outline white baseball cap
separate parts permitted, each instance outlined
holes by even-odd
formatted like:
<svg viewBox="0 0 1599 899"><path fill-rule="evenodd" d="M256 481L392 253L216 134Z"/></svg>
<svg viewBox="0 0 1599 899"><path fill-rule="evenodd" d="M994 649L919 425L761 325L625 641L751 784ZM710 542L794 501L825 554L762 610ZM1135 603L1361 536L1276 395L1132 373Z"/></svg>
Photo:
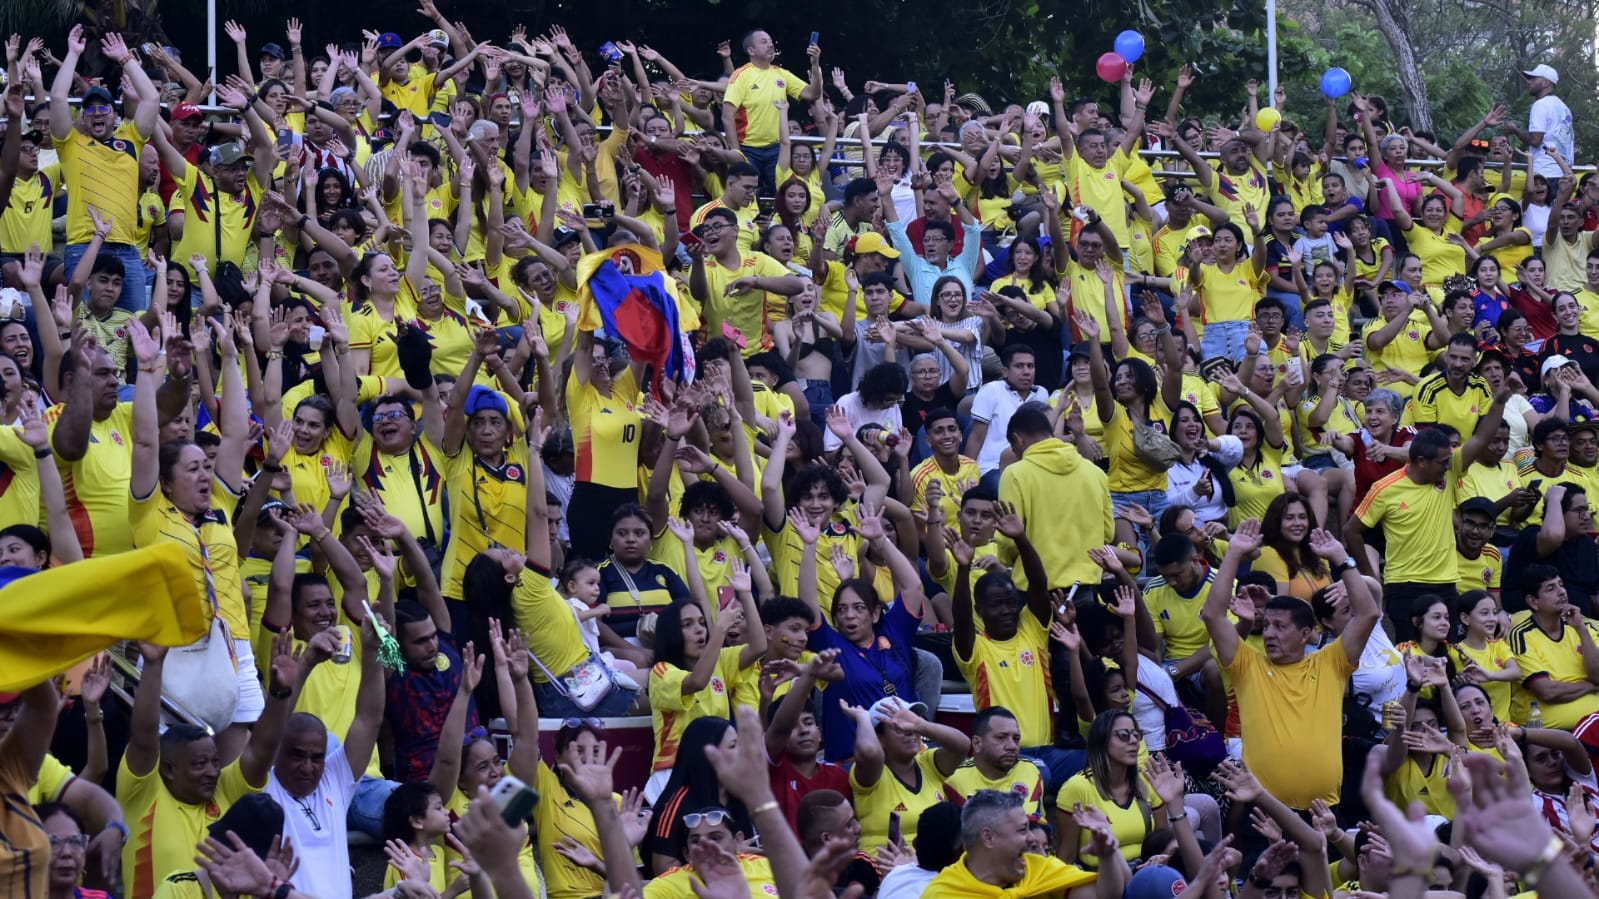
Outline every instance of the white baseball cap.
<svg viewBox="0 0 1599 899"><path fill-rule="evenodd" d="M1530 70L1524 70L1522 73L1525 78L1544 78L1552 84L1558 84L1559 80L1559 74L1554 68L1546 64L1541 64Z"/></svg>

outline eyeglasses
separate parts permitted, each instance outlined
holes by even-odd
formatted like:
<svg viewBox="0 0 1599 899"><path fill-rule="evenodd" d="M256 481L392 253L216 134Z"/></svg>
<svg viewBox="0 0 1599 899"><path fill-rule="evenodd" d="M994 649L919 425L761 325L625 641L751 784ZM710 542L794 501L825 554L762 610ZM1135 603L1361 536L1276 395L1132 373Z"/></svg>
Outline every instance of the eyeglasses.
<svg viewBox="0 0 1599 899"><path fill-rule="evenodd" d="M1587 506L1583 506L1581 507L1572 507L1569 511L1580 516L1587 516L1591 517L1592 513L1591 507Z"/></svg>
<svg viewBox="0 0 1599 899"><path fill-rule="evenodd" d="M1143 734L1141 730L1136 728L1122 728L1111 731L1111 736L1119 740L1130 742L1139 742L1143 739Z"/></svg>
<svg viewBox="0 0 1599 899"><path fill-rule="evenodd" d="M685 826L691 828L696 827L703 822L710 826L716 826L728 819L730 813L720 809L715 809L702 812L684 814L683 821Z"/></svg>
<svg viewBox="0 0 1599 899"><path fill-rule="evenodd" d="M375 422L399 421L411 418L406 412L399 410L385 412L378 412L373 414L372 419Z"/></svg>
<svg viewBox="0 0 1599 899"><path fill-rule="evenodd" d="M82 107L81 113L88 116L104 114L110 114L114 111L112 106L103 104Z"/></svg>
<svg viewBox="0 0 1599 899"><path fill-rule="evenodd" d="M60 837L52 835L48 838L53 852L69 848L80 852L86 849L90 841L90 836L82 834L66 837Z"/></svg>
<svg viewBox="0 0 1599 899"><path fill-rule="evenodd" d="M718 234L732 226L721 224L704 224L699 227L699 233L703 236L712 236Z"/></svg>

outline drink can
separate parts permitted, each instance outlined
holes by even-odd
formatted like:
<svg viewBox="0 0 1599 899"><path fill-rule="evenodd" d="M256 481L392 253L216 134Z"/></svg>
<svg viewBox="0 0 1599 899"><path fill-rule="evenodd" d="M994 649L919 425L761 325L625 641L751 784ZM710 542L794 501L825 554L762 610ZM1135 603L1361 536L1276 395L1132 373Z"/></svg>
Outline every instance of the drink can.
<svg viewBox="0 0 1599 899"><path fill-rule="evenodd" d="M336 625L333 630L337 639L337 645L330 659L336 664L346 664L351 661L353 654L353 640L350 628L344 625Z"/></svg>

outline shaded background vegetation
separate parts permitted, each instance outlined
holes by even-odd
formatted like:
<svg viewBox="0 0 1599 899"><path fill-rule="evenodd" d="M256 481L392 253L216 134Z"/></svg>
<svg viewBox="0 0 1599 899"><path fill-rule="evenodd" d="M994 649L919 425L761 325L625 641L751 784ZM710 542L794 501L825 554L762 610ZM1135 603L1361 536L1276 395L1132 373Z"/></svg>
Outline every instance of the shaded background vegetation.
<svg viewBox="0 0 1599 899"><path fill-rule="evenodd" d="M1147 51L1137 70L1163 85L1155 106L1162 111L1179 65L1190 60L1202 76L1186 103L1186 112L1212 118L1235 118L1244 100L1242 85L1252 76L1266 82L1265 4L1232 6L1189 0L1090 0L1076 4L1044 0L953 0L885 4L822 0L801 4L771 0L614 0L607 2L454 3L440 0L445 15L464 21L476 38L502 42L517 22L536 34L558 21L590 56L604 39L644 38L690 74L712 75L719 69L714 44L759 26L771 32L783 52L778 61L798 70L810 31L820 31L825 67L842 66L856 92L865 80L917 81L931 97L947 77L962 91L977 90L993 105L1043 98L1050 75L1060 73L1070 93L1112 99L1115 91L1096 77L1092 65L1122 28L1137 28L1146 37ZM1562 71L1560 93L1576 114L1579 152L1599 146L1599 103L1595 102L1594 0L1342 0L1327 5L1310 0L1283 0L1278 19L1280 77L1288 92L1288 114L1319 134L1324 109L1317 86L1326 66L1342 65L1352 73L1357 89L1386 97L1397 123L1426 124L1447 137L1471 125L1500 99L1520 118L1530 103L1516 72L1545 61ZM197 0L14 0L0 8L0 28L44 35L58 51L69 23L82 20L94 31L119 28L133 40L160 39L180 47L190 68L204 75L205 5ZM236 18L248 27L252 49L269 40L283 41L283 18L295 14L305 23L309 54L329 41L357 40L362 28L399 31L408 38L427 24L410 2L339 3L219 2L219 19ZM1409 44L1420 74L1420 89L1407 89L1396 70L1395 43ZM233 46L219 35L221 73L233 71Z"/></svg>

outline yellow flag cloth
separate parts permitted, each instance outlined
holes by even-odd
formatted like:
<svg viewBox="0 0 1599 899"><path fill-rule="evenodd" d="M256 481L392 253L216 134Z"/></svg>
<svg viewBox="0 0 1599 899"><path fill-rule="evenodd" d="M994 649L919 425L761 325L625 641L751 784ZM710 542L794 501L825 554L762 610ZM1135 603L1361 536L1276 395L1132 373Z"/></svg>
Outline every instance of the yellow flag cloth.
<svg viewBox="0 0 1599 899"><path fill-rule="evenodd" d="M21 691L48 679L122 640L137 640L169 646L189 645L208 633L210 614L181 548L173 542L86 561L34 573L18 568L0 568L0 692Z"/></svg>
<svg viewBox="0 0 1599 899"><path fill-rule="evenodd" d="M1057 897L1074 887L1096 881L1097 875L1055 858L1047 858L1035 855L1026 855L1026 873L1017 883L1005 888L994 886L979 880L969 871L964 854L956 863L946 868L928 884L919 899L971 899L976 896L991 899L1034 899L1038 897Z"/></svg>

